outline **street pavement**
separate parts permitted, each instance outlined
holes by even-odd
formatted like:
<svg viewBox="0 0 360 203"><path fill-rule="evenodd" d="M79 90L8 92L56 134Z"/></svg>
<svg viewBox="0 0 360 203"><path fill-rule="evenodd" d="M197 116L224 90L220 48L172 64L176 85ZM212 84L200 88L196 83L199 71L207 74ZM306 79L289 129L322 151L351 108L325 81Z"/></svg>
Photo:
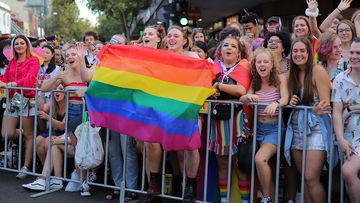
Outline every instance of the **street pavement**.
<svg viewBox="0 0 360 203"><path fill-rule="evenodd" d="M64 189L36 198L30 197L32 195L40 193L27 190L22 188L21 185L34 181L35 177L29 177L23 180L19 180L15 178L16 173L7 172L0 169L0 203L56 203L60 202L73 203L97 203L101 202L108 203L118 203L119 199L108 200L104 197L112 190L107 188L96 187L92 186L91 192L92 196L88 197L84 197L80 196L80 192L75 192L71 193L69 192L65 192ZM169 202L174 203L180 201L173 201L166 200L162 201L165 203ZM140 196L140 200L144 199L144 196Z"/></svg>

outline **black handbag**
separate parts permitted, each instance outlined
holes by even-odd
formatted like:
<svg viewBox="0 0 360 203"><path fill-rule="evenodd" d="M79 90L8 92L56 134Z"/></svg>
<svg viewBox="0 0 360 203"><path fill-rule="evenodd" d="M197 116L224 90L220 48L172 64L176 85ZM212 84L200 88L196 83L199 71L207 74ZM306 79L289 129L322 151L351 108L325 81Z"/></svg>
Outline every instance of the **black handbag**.
<svg viewBox="0 0 360 203"><path fill-rule="evenodd" d="M212 118L216 120L230 120L231 116L231 105L229 104L214 104L214 105L211 112L211 118Z"/></svg>
<svg viewBox="0 0 360 203"><path fill-rule="evenodd" d="M248 174L250 174L252 169L252 162L253 144L253 137L251 136L252 137L245 138L238 142L237 165L239 170ZM256 143L256 147L255 154L258 148L258 145Z"/></svg>
<svg viewBox="0 0 360 203"><path fill-rule="evenodd" d="M231 116L231 104L226 104L218 103L213 105L211 113L211 118L217 120L230 120ZM242 106L237 104L234 104L234 119L236 119L235 116L242 108Z"/></svg>

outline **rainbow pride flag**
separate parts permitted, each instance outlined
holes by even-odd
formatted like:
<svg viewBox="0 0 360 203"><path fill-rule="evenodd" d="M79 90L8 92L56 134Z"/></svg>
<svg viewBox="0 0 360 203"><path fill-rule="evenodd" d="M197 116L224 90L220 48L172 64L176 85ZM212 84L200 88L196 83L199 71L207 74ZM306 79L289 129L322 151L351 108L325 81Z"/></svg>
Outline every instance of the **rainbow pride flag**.
<svg viewBox="0 0 360 203"><path fill-rule="evenodd" d="M100 62L97 66L95 74L85 94L91 124L98 126L105 127L143 141L162 143L164 150L191 150L200 148L200 133L198 127L198 115L200 108L206 99L214 93L211 82L217 72L214 66L207 61L183 56L166 51L136 46L118 46L110 45L103 48L98 54Z"/></svg>

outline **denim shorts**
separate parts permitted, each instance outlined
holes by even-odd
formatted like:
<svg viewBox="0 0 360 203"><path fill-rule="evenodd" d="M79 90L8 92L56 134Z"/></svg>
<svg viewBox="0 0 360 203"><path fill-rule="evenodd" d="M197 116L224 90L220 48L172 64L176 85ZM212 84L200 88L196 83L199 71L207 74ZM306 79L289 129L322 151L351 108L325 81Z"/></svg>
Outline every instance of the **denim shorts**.
<svg viewBox="0 0 360 203"><path fill-rule="evenodd" d="M307 143L306 141L307 146L307 150L325 150L325 144L323 140L323 137L320 125L318 120L317 123L310 129L311 133L307 132L308 133L307 138ZM291 145L291 149L301 150L304 148L303 143L303 138L304 140L303 133L303 129L299 129L297 122L297 114L294 113L292 118L291 123L293 130L293 139Z"/></svg>
<svg viewBox="0 0 360 203"><path fill-rule="evenodd" d="M258 122L257 125L256 139L257 141L260 145L268 143L268 144L272 144L276 146L278 145L278 121L274 122L272 122L266 123ZM283 140L285 129L283 122L282 121L281 128L281 141Z"/></svg>
<svg viewBox="0 0 360 203"><path fill-rule="evenodd" d="M83 112L82 113L83 109L83 104L77 104L69 103L68 110L68 121L70 121L75 118L81 116Z"/></svg>

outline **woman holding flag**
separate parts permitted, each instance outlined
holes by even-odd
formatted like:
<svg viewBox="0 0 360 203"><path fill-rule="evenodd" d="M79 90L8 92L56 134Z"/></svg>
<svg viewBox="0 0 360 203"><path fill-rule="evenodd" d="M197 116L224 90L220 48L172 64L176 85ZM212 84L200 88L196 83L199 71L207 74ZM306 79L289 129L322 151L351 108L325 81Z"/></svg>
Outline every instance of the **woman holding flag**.
<svg viewBox="0 0 360 203"><path fill-rule="evenodd" d="M185 153L182 151L178 151L178 155L180 164L180 169L183 169L183 165L185 164L186 183L184 197L184 202L194 202L195 198L196 182L198 169L199 167L200 159L199 150L193 150L191 151L185 151ZM177 26L172 26L168 29L167 40L167 46L169 51L182 55L196 58L200 57L194 52L187 51L183 48L188 47L190 39L186 31L184 31L181 27ZM199 124L199 129L201 132L201 127Z"/></svg>
<svg viewBox="0 0 360 203"><path fill-rule="evenodd" d="M250 117L250 109L247 107L242 107L234 104L234 115L233 126L236 126L231 135L230 105L219 104L212 105L212 117L210 127L210 144L209 149L215 152L217 156L219 180L220 194L221 202L226 202L227 196L227 185L230 184L227 180L228 174L228 155L232 156L236 154L237 150L237 138L249 136L250 123L248 122ZM229 36L222 41L218 48L220 58L215 62L221 72L216 75L213 86L216 90L215 97L218 100L237 100L247 92L250 86L250 64L246 59L242 59L242 53L240 41L235 38L236 37ZM238 184L241 192L241 197L243 201L248 200L250 185L246 174L242 173L235 168L239 178ZM230 139L232 139L232 145L230 145Z"/></svg>
<svg viewBox="0 0 360 203"><path fill-rule="evenodd" d="M150 196L145 202L151 202L156 201L153 195L155 194L159 194L161 185L160 182L160 176L161 178L160 171L161 159L162 151L160 143L155 143L145 142L146 149L145 166L147 175L149 182L149 186L147 191ZM161 43L166 34L164 28L158 25L152 25L145 28L144 33L141 39L143 46L148 48L161 49Z"/></svg>
<svg viewBox="0 0 360 203"><path fill-rule="evenodd" d="M23 122L23 127L25 142L25 161L20 173L16 177L20 179L26 178L27 174L21 172L29 172L29 168L31 163L33 138L34 134L34 117L36 113L36 109L30 105L35 98L35 91L24 90L22 95L20 90L9 89L9 97L10 101L7 101L7 111L8 115L3 117L2 126L5 126L7 118L7 132L5 132L5 127L2 128L2 134L3 140L7 135L8 139L12 139L16 137L16 130L19 120L19 116L22 116ZM35 88L36 82L36 77L40 66L38 58L37 58L31 54L32 47L28 38L20 33L13 39L11 44L12 58L9 63L4 75L0 77L0 88L9 87L16 87ZM20 106L15 104L20 103Z"/></svg>

